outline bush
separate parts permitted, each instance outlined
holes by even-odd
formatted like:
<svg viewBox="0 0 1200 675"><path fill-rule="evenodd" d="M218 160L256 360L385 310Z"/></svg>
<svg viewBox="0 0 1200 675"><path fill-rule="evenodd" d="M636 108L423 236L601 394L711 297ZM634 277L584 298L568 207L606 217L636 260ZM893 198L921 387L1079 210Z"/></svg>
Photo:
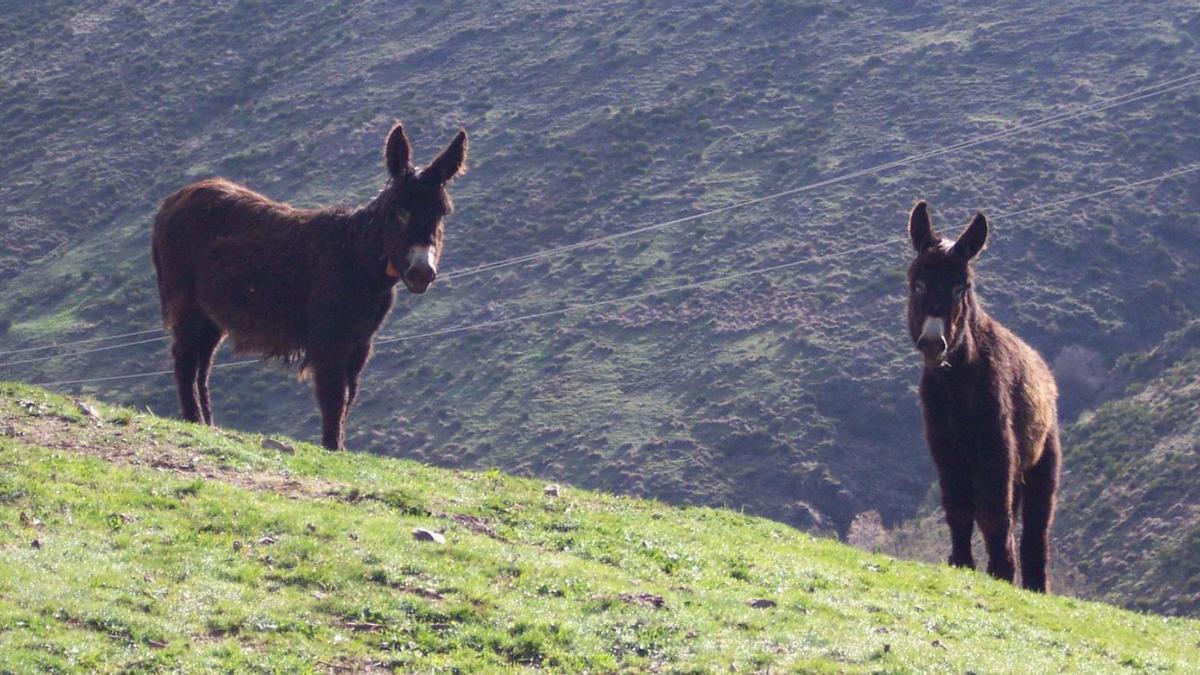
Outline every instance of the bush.
<svg viewBox="0 0 1200 675"><path fill-rule="evenodd" d="M1060 392L1060 406L1064 412L1075 414L1087 408L1107 382L1107 374L1101 354L1093 349L1079 345L1071 345L1062 349L1054 360L1052 367Z"/></svg>
<svg viewBox="0 0 1200 675"><path fill-rule="evenodd" d="M859 549L878 552L886 540L887 532L878 511L870 510L856 515L849 528L846 538L847 543Z"/></svg>

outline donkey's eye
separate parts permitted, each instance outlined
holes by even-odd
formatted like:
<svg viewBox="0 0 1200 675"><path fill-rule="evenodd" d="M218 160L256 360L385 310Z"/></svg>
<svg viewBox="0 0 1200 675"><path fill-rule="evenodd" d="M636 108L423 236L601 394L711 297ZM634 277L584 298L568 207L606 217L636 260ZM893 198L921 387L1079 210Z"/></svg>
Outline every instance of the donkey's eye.
<svg viewBox="0 0 1200 675"><path fill-rule="evenodd" d="M410 214L407 210L403 209L397 209L396 214L396 219L398 224L403 225L407 225L410 218Z"/></svg>
<svg viewBox="0 0 1200 675"><path fill-rule="evenodd" d="M952 288L953 295L956 301L961 299L965 293L966 287L963 285L957 285Z"/></svg>
<svg viewBox="0 0 1200 675"><path fill-rule="evenodd" d="M925 283L921 281L917 281L914 285L913 290L916 295L922 295L926 292L926 287Z"/></svg>

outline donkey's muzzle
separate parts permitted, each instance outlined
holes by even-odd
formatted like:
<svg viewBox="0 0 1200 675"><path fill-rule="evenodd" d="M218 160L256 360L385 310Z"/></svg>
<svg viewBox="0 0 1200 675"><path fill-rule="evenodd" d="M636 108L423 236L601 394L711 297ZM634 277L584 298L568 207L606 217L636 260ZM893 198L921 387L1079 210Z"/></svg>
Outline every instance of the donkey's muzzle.
<svg viewBox="0 0 1200 675"><path fill-rule="evenodd" d="M412 246L407 255L407 265L401 277L409 291L415 294L424 293L437 276L437 257L432 246Z"/></svg>
<svg viewBox="0 0 1200 675"><path fill-rule="evenodd" d="M948 347L946 341L942 336L931 337L923 336L917 340L916 348L921 352L924 357L926 362L932 365L937 365L941 363Z"/></svg>
<svg viewBox="0 0 1200 675"><path fill-rule="evenodd" d="M409 291L416 294L420 294L424 293L436 278L436 270L429 266L425 265L419 265L407 269L402 277L406 287Z"/></svg>
<svg viewBox="0 0 1200 675"><path fill-rule="evenodd" d="M916 342L916 347L923 355L927 364L932 365L940 365L945 355L948 345L944 336L945 322L941 317L927 317L922 326L922 331Z"/></svg>

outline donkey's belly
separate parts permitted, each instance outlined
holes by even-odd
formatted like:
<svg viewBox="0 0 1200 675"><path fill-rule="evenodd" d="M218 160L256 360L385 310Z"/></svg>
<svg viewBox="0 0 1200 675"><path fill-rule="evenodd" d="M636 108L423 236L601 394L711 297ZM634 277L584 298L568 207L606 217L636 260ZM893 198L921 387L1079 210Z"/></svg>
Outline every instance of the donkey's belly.
<svg viewBox="0 0 1200 675"><path fill-rule="evenodd" d="M235 266L215 267L212 274L200 275L197 281L197 301L203 311L226 333L232 337L236 350L263 354L267 356L286 357L295 355L305 347L307 335L305 305L307 293L296 281L285 278L265 278L261 271L240 269Z"/></svg>

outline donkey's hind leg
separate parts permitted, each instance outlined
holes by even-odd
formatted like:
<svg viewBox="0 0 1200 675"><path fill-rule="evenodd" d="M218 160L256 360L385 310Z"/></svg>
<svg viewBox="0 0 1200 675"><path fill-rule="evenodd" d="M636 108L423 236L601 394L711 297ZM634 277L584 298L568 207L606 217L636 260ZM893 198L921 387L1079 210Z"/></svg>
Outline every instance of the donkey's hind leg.
<svg viewBox="0 0 1200 675"><path fill-rule="evenodd" d="M348 415L349 409L354 403L357 396L359 376L369 357L371 352L371 343L367 342L357 346L351 353L347 370L347 401L346 406Z"/></svg>
<svg viewBox="0 0 1200 675"><path fill-rule="evenodd" d="M348 379L344 362L337 360L331 362L319 362L312 365L315 387L315 391L322 418L322 443L325 448L333 450L342 449L344 440L344 423L347 411Z"/></svg>
<svg viewBox="0 0 1200 675"><path fill-rule="evenodd" d="M206 317L202 317L202 326L197 327L195 344L198 355L196 383L199 402L204 424L213 425L208 383L213 357L222 339L222 333L218 326Z"/></svg>
<svg viewBox="0 0 1200 675"><path fill-rule="evenodd" d="M200 390L197 385L200 365L202 361L211 362L211 352L216 347L210 336L215 325L197 309L193 307L188 310L177 314L178 318L172 327L173 340L172 351L174 362L174 371L183 418L188 421L198 423L206 423L204 409L201 404ZM203 391L207 395L207 382ZM217 335L218 342L220 336L218 330Z"/></svg>
<svg viewBox="0 0 1200 675"><path fill-rule="evenodd" d="M1049 530L1052 522L1055 503L1055 491L1058 483L1060 455L1059 440L1056 432L1052 432L1047 440L1045 449L1039 462L1026 472L1022 508L1023 529L1020 545L1020 558L1022 585L1025 589L1046 593L1050 592L1050 583L1048 571L1049 559Z"/></svg>

